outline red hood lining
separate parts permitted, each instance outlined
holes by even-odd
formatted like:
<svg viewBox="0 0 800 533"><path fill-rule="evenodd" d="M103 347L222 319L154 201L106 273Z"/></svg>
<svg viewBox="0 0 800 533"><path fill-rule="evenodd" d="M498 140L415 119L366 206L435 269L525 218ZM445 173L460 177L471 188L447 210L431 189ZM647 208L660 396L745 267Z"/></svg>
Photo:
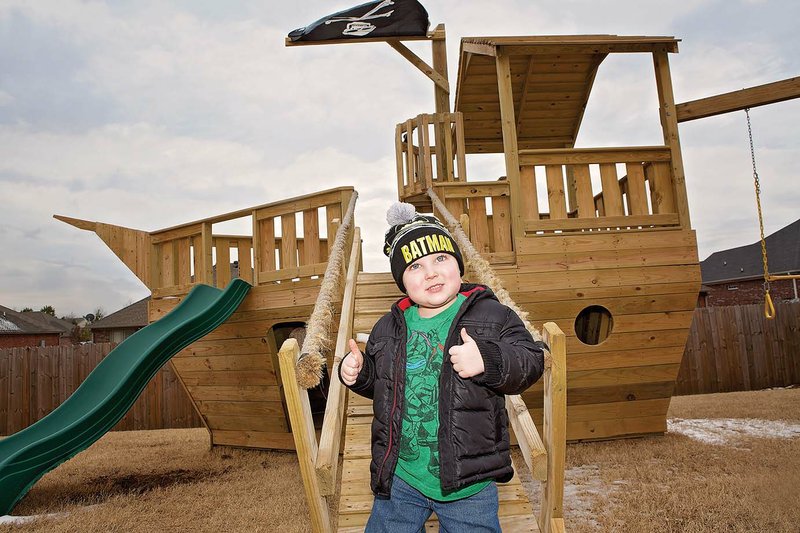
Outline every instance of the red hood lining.
<svg viewBox="0 0 800 533"><path fill-rule="evenodd" d="M407 296L396 303L402 313L413 305L412 300ZM486 289L481 286L477 286L473 288L465 291L460 291L460 293L466 297L468 297L472 294L477 291L482 291Z"/></svg>

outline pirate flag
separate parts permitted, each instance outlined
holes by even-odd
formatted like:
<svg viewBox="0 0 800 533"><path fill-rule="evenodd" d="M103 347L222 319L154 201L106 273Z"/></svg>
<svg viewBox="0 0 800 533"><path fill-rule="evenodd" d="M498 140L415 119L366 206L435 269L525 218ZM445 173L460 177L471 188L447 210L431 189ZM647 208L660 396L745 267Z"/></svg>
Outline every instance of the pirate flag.
<svg viewBox="0 0 800 533"><path fill-rule="evenodd" d="M305 27L290 32L288 36L291 41L321 41L339 39L349 39L385 37L421 36L427 35L429 23L428 14L424 7L415 0L376 0L327 16Z"/></svg>

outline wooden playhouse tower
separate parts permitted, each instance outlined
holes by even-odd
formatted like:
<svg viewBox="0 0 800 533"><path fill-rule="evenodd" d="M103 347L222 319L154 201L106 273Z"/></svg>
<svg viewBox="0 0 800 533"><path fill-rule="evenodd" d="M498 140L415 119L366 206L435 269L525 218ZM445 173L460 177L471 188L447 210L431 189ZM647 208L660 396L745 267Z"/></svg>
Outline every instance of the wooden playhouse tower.
<svg viewBox="0 0 800 533"><path fill-rule="evenodd" d="M666 414L687 339L700 282L695 232L691 228L668 56L677 51L677 39L667 37L565 36L561 37L504 37L466 38L462 40L455 103L456 141L454 152L456 161L470 153L502 152L505 158L506 180L466 184L446 174L405 171L401 197L415 198L417 182L428 181L452 213L468 213L472 239L494 264L515 299L537 324L554 320L567 335L568 440L606 438L666 431ZM574 148L596 72L608 54L643 53L652 54L664 145L605 148ZM540 419L541 395L535 386L523 396L535 419ZM485 215L487 203L492 206L492 216ZM423 163L428 156L422 147Z"/></svg>
<svg viewBox="0 0 800 533"><path fill-rule="evenodd" d="M398 197L425 211L433 210L429 188L469 232L472 243L491 264L516 302L529 313L532 323L556 322L567 335L568 440L587 440L665 432L667 412L689 330L701 281L695 233L691 228L668 56L677 52L678 41L672 37L615 36L603 35L463 38L461 42L454 112L448 111L446 64L441 60L445 29L441 26L429 35L433 43L433 67L428 66L399 43L389 43L434 80L437 111L413 117L395 127ZM609 54L651 54L663 137L662 145L597 148L574 148L597 70ZM504 155L505 177L466 176L467 156L493 152ZM542 393L540 384L522 395L536 422L541 421Z"/></svg>

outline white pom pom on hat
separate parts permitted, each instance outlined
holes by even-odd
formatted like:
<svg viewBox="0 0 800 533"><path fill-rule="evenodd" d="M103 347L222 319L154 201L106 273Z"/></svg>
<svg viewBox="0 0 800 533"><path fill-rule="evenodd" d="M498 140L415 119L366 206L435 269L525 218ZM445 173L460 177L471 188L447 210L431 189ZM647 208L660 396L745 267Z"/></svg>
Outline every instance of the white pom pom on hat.
<svg viewBox="0 0 800 533"><path fill-rule="evenodd" d="M386 217L387 223L391 226L402 224L405 224L412 221L417 214L416 209L412 204L400 202L396 202L391 205L387 211Z"/></svg>

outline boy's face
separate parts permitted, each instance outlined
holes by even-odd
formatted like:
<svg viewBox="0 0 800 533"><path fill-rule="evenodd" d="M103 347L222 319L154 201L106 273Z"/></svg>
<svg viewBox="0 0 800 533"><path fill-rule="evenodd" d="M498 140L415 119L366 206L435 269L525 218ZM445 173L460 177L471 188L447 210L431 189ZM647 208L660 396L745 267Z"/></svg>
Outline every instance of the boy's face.
<svg viewBox="0 0 800 533"><path fill-rule="evenodd" d="M408 295L419 307L420 316L427 318L434 316L448 307L455 299L461 286L460 270L456 259L452 255L444 253L435 253L420 258L407 267L403 274L402 280Z"/></svg>

